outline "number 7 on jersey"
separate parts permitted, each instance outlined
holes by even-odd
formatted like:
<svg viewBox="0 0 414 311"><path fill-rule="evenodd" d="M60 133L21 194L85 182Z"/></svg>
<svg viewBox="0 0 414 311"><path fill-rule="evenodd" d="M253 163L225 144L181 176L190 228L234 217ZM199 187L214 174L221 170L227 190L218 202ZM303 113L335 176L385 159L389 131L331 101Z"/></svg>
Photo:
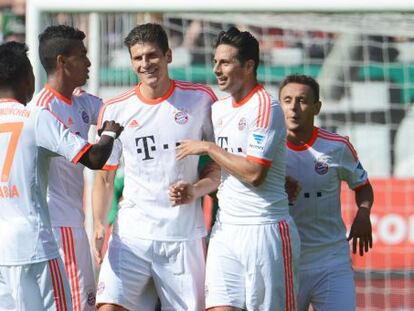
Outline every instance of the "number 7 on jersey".
<svg viewBox="0 0 414 311"><path fill-rule="evenodd" d="M0 162L1 173L1 177L0 182L8 182L10 172L14 157L17 145L23 126L23 122L16 122L14 123L6 123L0 124L0 134L11 133L11 136L7 147L6 152L3 163ZM0 151L0 155L3 153ZM4 157L2 156L0 159Z"/></svg>

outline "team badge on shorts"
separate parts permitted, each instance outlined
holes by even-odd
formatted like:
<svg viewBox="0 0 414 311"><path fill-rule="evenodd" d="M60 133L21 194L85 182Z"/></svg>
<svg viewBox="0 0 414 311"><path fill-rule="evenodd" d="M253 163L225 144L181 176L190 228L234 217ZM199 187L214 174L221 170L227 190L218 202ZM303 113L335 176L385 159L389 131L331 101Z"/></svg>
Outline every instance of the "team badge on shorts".
<svg viewBox="0 0 414 311"><path fill-rule="evenodd" d="M319 158L315 163L315 172L320 175L323 175L327 173L329 169L328 162L327 164L327 159Z"/></svg>
<svg viewBox="0 0 414 311"><path fill-rule="evenodd" d="M242 131L246 128L247 124L246 118L242 117L239 121L238 125L238 129L241 131Z"/></svg>
<svg viewBox="0 0 414 311"><path fill-rule="evenodd" d="M87 296L87 301L88 305L93 306L94 306L96 302L96 298L94 293L93 292L89 292Z"/></svg>
<svg viewBox="0 0 414 311"><path fill-rule="evenodd" d="M103 282L99 282L97 286L97 295L99 295L103 293L105 289L105 283Z"/></svg>
<svg viewBox="0 0 414 311"><path fill-rule="evenodd" d="M189 119L189 114L183 111L179 111L175 113L174 118L176 123L181 125L187 123Z"/></svg>
<svg viewBox="0 0 414 311"><path fill-rule="evenodd" d="M83 122L87 124L89 123L89 118L88 114L84 111L83 110L81 114Z"/></svg>

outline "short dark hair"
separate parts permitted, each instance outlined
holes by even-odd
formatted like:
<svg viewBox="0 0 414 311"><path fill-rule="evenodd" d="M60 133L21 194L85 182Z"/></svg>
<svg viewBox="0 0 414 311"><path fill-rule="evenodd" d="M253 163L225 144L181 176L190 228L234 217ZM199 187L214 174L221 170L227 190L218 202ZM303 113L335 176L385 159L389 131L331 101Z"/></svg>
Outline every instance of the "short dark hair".
<svg viewBox="0 0 414 311"><path fill-rule="evenodd" d="M319 83L313 78L311 76L299 74L292 74L290 75L289 75L280 83L279 88L279 99L282 90L286 85L290 83L294 83L306 85L310 87L313 93L314 99L317 103L320 99L320 90Z"/></svg>
<svg viewBox="0 0 414 311"><path fill-rule="evenodd" d="M137 26L132 29L125 39L124 44L128 47L129 51L131 47L138 43L156 43L161 50L165 54L169 50L169 46L167 34L161 25L153 23L142 24Z"/></svg>
<svg viewBox="0 0 414 311"><path fill-rule="evenodd" d="M215 48L222 44L226 44L237 48L238 52L237 58L242 65L248 60L252 59L255 63L255 71L256 73L259 63L259 44L257 40L250 32L246 31L241 31L235 27L231 26L227 31L220 32L218 36L215 44Z"/></svg>
<svg viewBox="0 0 414 311"><path fill-rule="evenodd" d="M32 68L30 61L27 56L28 47L23 43L12 41L0 45L0 87L11 87L18 82L22 81L22 79L27 77L30 72L31 72Z"/></svg>
<svg viewBox="0 0 414 311"><path fill-rule="evenodd" d="M73 27L65 25L48 26L39 36L39 54L40 60L44 68L47 73L52 73L56 68L56 59L58 55L69 56L72 51L73 47L73 41L83 41L85 37L85 33Z"/></svg>

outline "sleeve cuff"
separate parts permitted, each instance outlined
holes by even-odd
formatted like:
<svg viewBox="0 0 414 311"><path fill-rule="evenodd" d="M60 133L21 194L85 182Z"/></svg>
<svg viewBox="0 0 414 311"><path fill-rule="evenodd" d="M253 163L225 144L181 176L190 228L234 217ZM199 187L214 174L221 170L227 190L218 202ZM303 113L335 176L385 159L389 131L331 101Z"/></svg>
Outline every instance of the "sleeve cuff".
<svg viewBox="0 0 414 311"><path fill-rule="evenodd" d="M118 169L119 165L104 165L102 168L102 170L109 171L114 171Z"/></svg>
<svg viewBox="0 0 414 311"><path fill-rule="evenodd" d="M353 191L357 192L359 191L365 186L371 183L369 182L368 178L365 182L359 185L354 188L353 187Z"/></svg>
<svg viewBox="0 0 414 311"><path fill-rule="evenodd" d="M92 147L92 144L87 143L78 153L72 160L72 164L73 163L77 164L82 156Z"/></svg>
<svg viewBox="0 0 414 311"><path fill-rule="evenodd" d="M265 167L271 167L272 163L272 161L260 158L259 158L252 156L247 156L246 158L249 160L259 164Z"/></svg>

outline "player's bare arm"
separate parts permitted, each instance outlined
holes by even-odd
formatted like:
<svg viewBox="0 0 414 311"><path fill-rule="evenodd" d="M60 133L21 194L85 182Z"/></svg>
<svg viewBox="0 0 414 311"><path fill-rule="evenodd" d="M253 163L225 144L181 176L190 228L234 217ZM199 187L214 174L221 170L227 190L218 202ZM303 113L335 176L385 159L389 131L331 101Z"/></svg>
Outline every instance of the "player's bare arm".
<svg viewBox="0 0 414 311"><path fill-rule="evenodd" d="M216 190L220 182L220 168L215 162L210 162L203 170L200 175L200 179L194 184L183 181L180 181L170 186L169 191L169 198L173 207L181 204L187 204L192 202L203 196L212 192Z"/></svg>
<svg viewBox="0 0 414 311"><path fill-rule="evenodd" d="M119 124L114 121L106 121L104 124L100 133L102 136L98 143L94 144L80 159L81 163L91 169L98 169L102 168L108 159L111 153L114 141L121 133L123 131L123 127Z"/></svg>
<svg viewBox="0 0 414 311"><path fill-rule="evenodd" d="M93 252L95 259L98 264L101 264L103 259L102 249L104 242L105 234L108 223L107 219L112 199L116 171L105 171L101 170L96 173L95 179L92 191L92 202L93 214L94 230L92 242Z"/></svg>
<svg viewBox="0 0 414 311"><path fill-rule="evenodd" d="M352 224L350 232L348 237L348 241L352 239L352 249L354 254L357 253L357 248L361 257L365 252L366 254L371 247L372 249L372 228L370 218L370 211L373 203L374 197L372 186L369 183L355 191L355 200L358 207L358 211ZM359 241L359 248L358 245L358 239Z"/></svg>
<svg viewBox="0 0 414 311"><path fill-rule="evenodd" d="M268 168L249 160L244 157L232 154L219 147L219 146L212 142L187 140L183 140L177 148L177 159L179 160L191 155L197 155L208 154L220 167L239 179L251 185L256 187L261 185L265 179L267 174Z"/></svg>

